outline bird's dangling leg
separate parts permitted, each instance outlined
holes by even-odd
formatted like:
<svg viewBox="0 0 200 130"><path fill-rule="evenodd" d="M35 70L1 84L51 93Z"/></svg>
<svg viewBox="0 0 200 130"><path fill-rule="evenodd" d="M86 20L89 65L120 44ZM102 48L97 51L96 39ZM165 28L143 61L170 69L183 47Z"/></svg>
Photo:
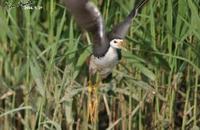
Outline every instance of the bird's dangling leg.
<svg viewBox="0 0 200 130"><path fill-rule="evenodd" d="M97 118L97 109L98 101L97 96L96 92L97 94L97 89L93 86L92 86L88 93L89 93L88 100L88 113L89 121L91 121L91 123L95 123Z"/></svg>
<svg viewBox="0 0 200 130"><path fill-rule="evenodd" d="M100 80L96 79L97 82L94 82L94 77L91 78L91 76L89 77L88 86L88 117L90 122L91 120L91 123L95 123L97 120L97 112L98 104L98 100L97 96L98 98L97 91L98 87L100 82Z"/></svg>

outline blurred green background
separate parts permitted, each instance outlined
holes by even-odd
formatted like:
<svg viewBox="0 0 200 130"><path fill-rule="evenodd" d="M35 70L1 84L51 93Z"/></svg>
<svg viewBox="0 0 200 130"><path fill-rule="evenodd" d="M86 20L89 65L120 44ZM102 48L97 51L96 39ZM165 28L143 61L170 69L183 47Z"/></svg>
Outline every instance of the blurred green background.
<svg viewBox="0 0 200 130"><path fill-rule="evenodd" d="M87 75L83 74L86 59L91 53L91 40L88 34L79 28L60 0L37 0L33 1L21 0L1 0L0 5L0 130L32 130L36 129L41 130L51 129L88 130L97 130L99 123L93 124L88 121L87 97L86 80ZM144 7L139 15L134 19L126 40L128 44L128 51L123 53L123 58L119 65L114 69L113 73L114 77L111 83L98 89L99 103L103 96L105 102L107 101L109 116L109 126L108 130L173 130L177 129L186 130L199 130L200 124L200 30L199 26L200 22L200 0L149 0L148 4ZM98 7L102 13L108 31L126 16L136 2L135 0L92 0ZM33 9L27 8L33 6Z"/></svg>

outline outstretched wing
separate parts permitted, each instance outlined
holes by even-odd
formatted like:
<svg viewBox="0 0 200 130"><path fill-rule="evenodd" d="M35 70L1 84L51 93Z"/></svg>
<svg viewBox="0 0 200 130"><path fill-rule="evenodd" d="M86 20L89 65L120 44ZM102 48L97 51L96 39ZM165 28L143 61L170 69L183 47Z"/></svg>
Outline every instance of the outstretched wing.
<svg viewBox="0 0 200 130"><path fill-rule="evenodd" d="M104 56L110 46L107 38L105 34L104 24L103 19L97 7L91 2L88 1L90 0L65 0L65 4L66 6L74 17L79 26L80 26L90 33L92 35L93 45L93 55L97 57L101 57Z"/></svg>
<svg viewBox="0 0 200 130"><path fill-rule="evenodd" d="M131 24L133 18L137 16L138 12L148 1L149 0L141 0L137 6L134 7L136 8L133 8L129 15L123 20L125 21L120 22L118 25L114 26L114 27L110 33L109 34L110 39L117 38L121 38L123 39L128 31Z"/></svg>

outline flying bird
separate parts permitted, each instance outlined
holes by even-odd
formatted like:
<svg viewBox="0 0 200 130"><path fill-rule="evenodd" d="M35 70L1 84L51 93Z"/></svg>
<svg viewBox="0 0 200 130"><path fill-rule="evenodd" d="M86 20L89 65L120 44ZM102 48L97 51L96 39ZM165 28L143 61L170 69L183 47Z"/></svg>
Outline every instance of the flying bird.
<svg viewBox="0 0 200 130"><path fill-rule="evenodd" d="M98 73L100 76L101 80L105 80L112 75L112 71L114 67L118 64L121 57L121 53L120 50L124 48L124 39L131 25L132 19L137 15L139 11L145 4L149 0L141 0L138 5L136 5L125 19L115 26L113 28L110 32L106 32L104 22L101 14L97 7L90 1L88 0L64 0L65 4L68 9L73 16L74 16L75 20L80 27L84 29L91 34L92 38L93 48L93 52L89 59L89 75L90 79L94 75Z"/></svg>

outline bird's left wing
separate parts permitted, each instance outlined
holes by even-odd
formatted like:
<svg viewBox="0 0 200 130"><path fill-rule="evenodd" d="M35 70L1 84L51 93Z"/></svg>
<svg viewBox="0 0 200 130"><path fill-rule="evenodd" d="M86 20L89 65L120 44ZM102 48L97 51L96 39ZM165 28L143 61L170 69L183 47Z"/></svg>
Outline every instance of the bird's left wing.
<svg viewBox="0 0 200 130"><path fill-rule="evenodd" d="M109 34L110 39L117 38L121 38L123 39L128 31L131 24L133 18L137 16L138 12L148 1L149 0L140 0L139 4L138 4L134 7L130 13L125 19L125 20L118 24L119 25L114 26L112 30Z"/></svg>
<svg viewBox="0 0 200 130"><path fill-rule="evenodd" d="M88 0L64 0L66 6L74 17L79 26L80 26L90 33L92 35L93 51L93 55L97 57L101 57L104 56L107 51L109 47L109 43L105 34L104 24L103 19L98 9L93 3Z"/></svg>

